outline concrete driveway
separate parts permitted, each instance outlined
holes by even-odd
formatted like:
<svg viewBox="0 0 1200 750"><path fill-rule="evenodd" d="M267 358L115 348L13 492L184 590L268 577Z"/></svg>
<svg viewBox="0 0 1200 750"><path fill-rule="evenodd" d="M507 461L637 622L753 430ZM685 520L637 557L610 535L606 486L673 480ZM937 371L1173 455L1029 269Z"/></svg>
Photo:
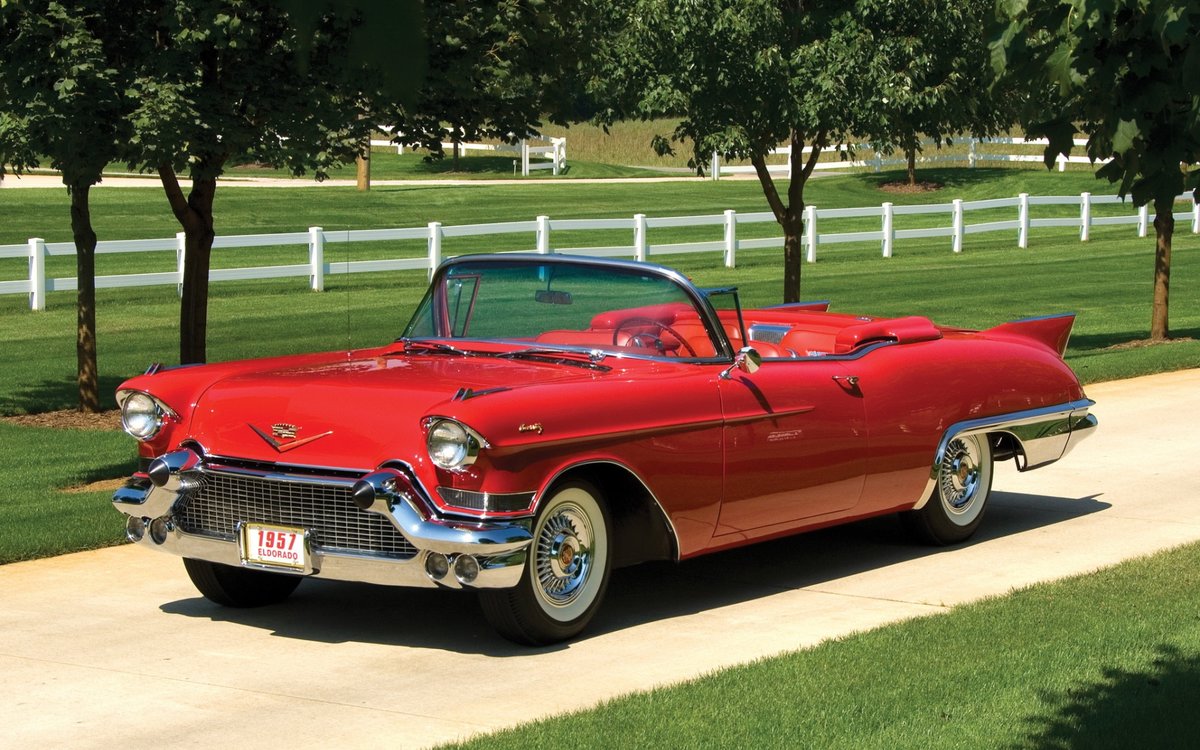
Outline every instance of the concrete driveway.
<svg viewBox="0 0 1200 750"><path fill-rule="evenodd" d="M687 562L644 566L616 572L604 608L583 639L555 648L532 651L510 645L491 633L471 595L307 581L283 606L251 611L222 610L197 596L177 559L126 546L0 567L0 669L7 687L0 699L0 727L8 747L209 747L229 743L281 746L421 747L515 724L531 718L586 707L611 696L694 677L709 671L905 618L940 613L949 607L1034 583L1092 570L1200 538L1200 478L1195 417L1200 414L1200 369L1089 387L1101 428L1058 465L1021 475L1007 465L997 470L994 498L980 535L966 547L937 551L907 544L894 518L883 518Z"/></svg>

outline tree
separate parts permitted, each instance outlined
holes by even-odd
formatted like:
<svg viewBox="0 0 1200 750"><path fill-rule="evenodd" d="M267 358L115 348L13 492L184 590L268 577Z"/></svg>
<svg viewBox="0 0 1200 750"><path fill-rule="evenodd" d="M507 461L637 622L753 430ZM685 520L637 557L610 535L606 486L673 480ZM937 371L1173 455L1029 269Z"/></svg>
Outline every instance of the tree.
<svg viewBox="0 0 1200 750"><path fill-rule="evenodd" d="M960 0L952 3L930 3L921 5L921 14L914 14L897 6L888 30L906 63L884 104L891 138L906 158L908 184L916 185L916 157L922 150L922 135L931 138L938 147L955 135L993 136L1005 130L1015 118L1013 103L1018 100L1018 92L1008 87L993 87L988 58L988 31L994 7L993 0Z"/></svg>
<svg viewBox="0 0 1200 750"><path fill-rule="evenodd" d="M127 103L124 96L130 59L135 53L136 41L102 1L63 3L45 0L11 0L0 7L0 102L0 176L7 162L18 174L39 166L43 158L61 174L70 198L70 220L76 251L77 302L77 377L79 410L93 412L100 410L96 332L95 259L97 237L92 225L89 199L91 187L100 182L103 168L115 159L127 135ZM128 3L129 13L145 12L140 3Z"/></svg>
<svg viewBox="0 0 1200 750"><path fill-rule="evenodd" d="M682 116L672 140L692 142L692 165L699 170L714 150L727 158L751 160L769 205L784 234L783 300L789 302L799 300L805 187L824 149L862 139L881 149L895 145L884 100L895 96L910 62L901 39L890 32L897 19L919 19L935 3L880 0L716 0L701 3L684 0L633 0L612 6L605 21L608 30L597 35L603 47L591 79L590 93L605 107L597 116L603 123L628 117ZM767 168L766 157L780 143L791 145L791 181L782 192ZM661 151L671 150L671 141L659 136L655 146Z"/></svg>
<svg viewBox="0 0 1200 750"><path fill-rule="evenodd" d="M429 69L414 101L392 112L396 142L428 149L431 160L444 158L442 142L453 142L453 168L457 170L461 143L494 138L513 144L541 127L541 118L546 115L554 122L564 125L563 112L573 71L580 56L587 52L578 42L578 29L587 28L592 6L585 2L548 2L544 0L432 0L427 3Z"/></svg>
<svg viewBox="0 0 1200 750"><path fill-rule="evenodd" d="M180 363L203 362L206 358L208 275L215 232L213 208L218 178L231 163L252 162L288 167L296 175L312 169L320 179L334 166L354 160L371 129L374 104L391 91L379 68L364 68L352 42L354 31L364 25L364 11L382 7L376 2L311 4L299 3L303 16L293 20L283 4L262 0L163 0L145 32L156 44L141 63L129 91L137 102L131 116L132 134L125 157L134 168L158 173L171 208L186 234L181 318ZM373 23L401 17L405 24L383 24L383 30L398 29L404 34L389 41L404 49L391 62L402 69L421 51L419 15L411 2L384 7L389 16L372 18ZM185 195L178 176L190 177L191 190ZM377 52L377 43L367 41L365 49Z"/></svg>
<svg viewBox="0 0 1200 750"><path fill-rule="evenodd" d="M1118 184L1121 196L1131 196L1135 206L1153 204L1155 233L1154 283L1150 338L1156 341L1169 338L1169 289L1174 200L1181 192L1192 189L1194 200L1200 200L1200 172L1194 166L1200 159L1200 6L1189 0L1033 0L1001 3L1001 15L1008 25L993 45L993 64L1000 75L1035 86L1053 84L1059 97L1053 104L1042 103L1022 114L1028 136L1049 138L1045 156L1048 168L1059 153L1069 155L1077 129L1087 135L1086 153L1093 162L1111 159L1097 170L1097 176Z"/></svg>

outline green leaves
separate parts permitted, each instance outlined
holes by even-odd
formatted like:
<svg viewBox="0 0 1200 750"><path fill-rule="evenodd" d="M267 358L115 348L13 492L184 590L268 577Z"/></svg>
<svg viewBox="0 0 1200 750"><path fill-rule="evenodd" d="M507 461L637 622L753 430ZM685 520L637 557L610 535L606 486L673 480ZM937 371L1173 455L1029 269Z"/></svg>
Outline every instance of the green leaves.
<svg viewBox="0 0 1200 750"><path fill-rule="evenodd" d="M1141 132L1137 123L1132 120L1123 120L1118 121L1115 131L1112 136L1111 144L1113 152L1119 154L1124 154L1134 149L1136 140L1139 136Z"/></svg>
<svg viewBox="0 0 1200 750"><path fill-rule="evenodd" d="M1089 137L1089 156L1095 159L1117 158L1099 170L1097 175L1120 185L1122 194L1131 192L1138 205L1176 195L1182 184L1179 164L1200 162L1200 28L1200 6L1186 0L1032 0L1001 5L1008 26L993 44L994 58L1004 58L1006 76L1037 88L1042 81L1056 85L1058 96L1035 99L1023 118L1026 124L1047 120L1058 124L1050 151L1069 152L1062 130L1067 122L1082 129ZM1042 127L1029 126L1032 135Z"/></svg>

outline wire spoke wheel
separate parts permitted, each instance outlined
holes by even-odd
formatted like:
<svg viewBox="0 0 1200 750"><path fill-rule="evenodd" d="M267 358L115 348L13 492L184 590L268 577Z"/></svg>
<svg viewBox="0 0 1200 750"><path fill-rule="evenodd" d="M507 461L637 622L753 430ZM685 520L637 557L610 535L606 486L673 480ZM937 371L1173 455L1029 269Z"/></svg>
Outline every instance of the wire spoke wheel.
<svg viewBox="0 0 1200 750"><path fill-rule="evenodd" d="M991 488L993 469L992 454L987 435L968 435L950 439L937 465L932 494L920 509L902 513L901 517L909 531L926 543L941 545L963 542L973 534L981 522Z"/></svg>
<svg viewBox="0 0 1200 750"><path fill-rule="evenodd" d="M551 606L560 607L569 605L580 595L591 571L594 559L594 531L586 512L573 503L565 503L557 508L554 515L545 519L537 538L534 559L538 590L544 601Z"/></svg>
<svg viewBox="0 0 1200 750"><path fill-rule="evenodd" d="M528 645L543 645L569 639L583 630L598 608L607 586L610 567L610 524L600 493L591 484L581 481L571 481L559 486L543 503L532 527L533 539L522 580L512 589L479 591L480 602L486 616L500 634L511 640Z"/></svg>
<svg viewBox="0 0 1200 750"><path fill-rule="evenodd" d="M965 518L978 511L979 505L974 502L982 496L981 483L983 471L981 453L978 438L973 439L954 439L948 446L940 467L938 480L941 499L952 517Z"/></svg>

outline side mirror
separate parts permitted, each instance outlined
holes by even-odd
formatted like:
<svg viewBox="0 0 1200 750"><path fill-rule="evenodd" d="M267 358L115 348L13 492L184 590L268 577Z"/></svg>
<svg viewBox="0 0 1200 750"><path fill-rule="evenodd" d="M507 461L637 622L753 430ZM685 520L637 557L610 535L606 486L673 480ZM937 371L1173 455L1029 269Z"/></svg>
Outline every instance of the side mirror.
<svg viewBox="0 0 1200 750"><path fill-rule="evenodd" d="M755 374L762 365L763 359L761 354L757 350L752 347L743 347L737 354L732 365L721 373L721 378L726 379L730 379L731 371L736 368L749 375Z"/></svg>

